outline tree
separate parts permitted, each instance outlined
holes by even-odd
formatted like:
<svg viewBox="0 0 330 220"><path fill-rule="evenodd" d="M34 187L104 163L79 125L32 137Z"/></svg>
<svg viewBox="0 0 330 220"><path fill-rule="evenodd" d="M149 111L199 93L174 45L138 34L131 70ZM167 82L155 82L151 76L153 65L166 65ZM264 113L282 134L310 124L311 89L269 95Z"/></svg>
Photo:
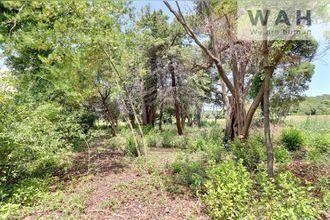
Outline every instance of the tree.
<svg viewBox="0 0 330 220"><path fill-rule="evenodd" d="M244 139L248 137L250 126L255 112L263 98L265 80L264 79L247 112L245 105L247 97L253 81L261 76L263 72L268 72L272 78L276 69L280 66L284 66L288 61L291 56L304 56L304 54L295 54L292 50L292 54L286 54L293 46L291 40L283 41L272 41L267 44L267 48L269 56L266 67L261 61L260 50L261 46L260 42L247 42L238 40L234 35L236 18L236 7L235 3L228 1L222 2L212 1L208 2L202 1L197 1L196 13L192 19L190 15L187 20L182 13L178 3L177 4L177 11L175 11L167 1L163 1L166 5L185 29L188 34L214 64L220 77L225 106L226 106L226 122L227 120L226 132L227 136L231 139L239 137ZM199 36L208 36L208 40ZM193 21L191 26L188 22Z"/></svg>
<svg viewBox="0 0 330 220"><path fill-rule="evenodd" d="M150 125L154 126L156 118L157 104L157 93L158 83L160 68L160 60L163 58L164 54L170 45L170 30L168 22L168 17L164 15L162 11L151 12L149 7L146 7L141 18L137 23L137 26L141 32L144 40L140 47L143 49L146 59L145 63L146 73L142 78L142 119L143 125Z"/></svg>
<svg viewBox="0 0 330 220"><path fill-rule="evenodd" d="M120 98L121 107L125 109L125 116L129 114L127 109L132 109L137 125L135 106L124 82L130 73L128 67L123 64L129 56L128 50L133 48L131 42L134 36L128 32L124 33L121 28L130 26L123 23L123 18L130 15L129 8L124 1L101 3L96 1L74 2L64 1L62 2L18 2L6 2L0 3L6 12L1 27L1 32L5 37L4 52L7 57L7 64L19 78L20 82L18 89L24 90L33 97L36 101L53 99L70 108L75 108L80 106L91 98L99 95L101 100L105 101L109 97L109 93ZM131 121L127 120L135 140L136 147L140 148ZM130 108L125 103L122 89L126 93ZM144 147L143 132L139 125L139 131ZM115 119L112 119L112 127L114 133ZM115 68L119 66L125 66L125 68ZM133 52L132 56L137 55Z"/></svg>

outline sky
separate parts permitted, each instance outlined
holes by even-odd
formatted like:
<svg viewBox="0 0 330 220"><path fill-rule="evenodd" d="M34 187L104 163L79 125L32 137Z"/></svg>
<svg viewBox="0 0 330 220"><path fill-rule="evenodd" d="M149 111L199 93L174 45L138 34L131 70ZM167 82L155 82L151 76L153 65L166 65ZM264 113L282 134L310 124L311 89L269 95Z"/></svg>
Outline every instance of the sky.
<svg viewBox="0 0 330 220"><path fill-rule="evenodd" d="M327 29L329 30L329 26L316 25L318 26L313 26L312 30L312 34L318 41L319 45L318 49L317 54L313 62L315 66L315 71L310 84L309 85L309 89L306 93L306 95L311 96L326 94L330 94L330 50L324 51L326 46L326 42L323 36L323 30ZM172 14L167 8L162 1L158 0L149 1L145 0L138 1L133 1L134 7L136 8L137 12L147 5L150 5L151 10L162 10L168 15L170 19L174 19ZM183 12L189 12L193 7L193 1L180 1L180 5ZM0 57L0 69L4 67ZM174 1L171 1L173 5Z"/></svg>

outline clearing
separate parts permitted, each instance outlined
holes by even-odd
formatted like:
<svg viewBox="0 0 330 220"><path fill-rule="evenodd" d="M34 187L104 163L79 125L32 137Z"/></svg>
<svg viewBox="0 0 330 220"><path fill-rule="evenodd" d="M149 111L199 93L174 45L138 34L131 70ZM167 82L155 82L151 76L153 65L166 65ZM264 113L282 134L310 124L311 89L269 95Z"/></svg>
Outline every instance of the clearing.
<svg viewBox="0 0 330 220"><path fill-rule="evenodd" d="M140 159L135 159L124 157L122 153L108 148L105 140L99 140L90 148L89 152L81 152L75 156L75 164L74 169L64 178L68 179L62 189L58 188L47 199L23 217L27 219L44 218L64 218L71 217L82 219L210 219L202 211L201 203L187 190L182 193L174 195L167 190L168 181L166 179L167 166L174 161L177 155L177 149L170 149L154 148L149 151L149 158L146 164Z"/></svg>

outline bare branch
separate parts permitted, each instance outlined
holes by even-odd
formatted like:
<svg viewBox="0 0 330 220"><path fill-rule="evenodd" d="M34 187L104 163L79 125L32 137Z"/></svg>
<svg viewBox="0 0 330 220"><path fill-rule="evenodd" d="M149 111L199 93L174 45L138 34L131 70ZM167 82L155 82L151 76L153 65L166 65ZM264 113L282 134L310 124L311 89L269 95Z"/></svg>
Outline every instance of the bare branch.
<svg viewBox="0 0 330 220"><path fill-rule="evenodd" d="M169 1L163 1L164 3L182 26L183 26L187 33L195 42L204 52L215 64L219 73L220 76L232 94L235 94L235 90L233 85L227 76L222 65L220 61L210 50L206 48L198 38L192 29L192 28L186 23L180 9L178 14L172 7L168 2ZM177 5L179 4L176 1Z"/></svg>

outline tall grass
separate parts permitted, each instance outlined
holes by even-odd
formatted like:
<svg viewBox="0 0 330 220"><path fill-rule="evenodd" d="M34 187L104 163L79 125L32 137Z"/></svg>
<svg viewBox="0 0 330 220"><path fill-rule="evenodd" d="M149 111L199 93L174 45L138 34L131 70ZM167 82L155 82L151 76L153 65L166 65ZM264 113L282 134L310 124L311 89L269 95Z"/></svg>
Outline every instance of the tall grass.
<svg viewBox="0 0 330 220"><path fill-rule="evenodd" d="M312 116L288 116L285 122L287 125L295 127L305 131L323 133L330 133L330 115L314 115Z"/></svg>

